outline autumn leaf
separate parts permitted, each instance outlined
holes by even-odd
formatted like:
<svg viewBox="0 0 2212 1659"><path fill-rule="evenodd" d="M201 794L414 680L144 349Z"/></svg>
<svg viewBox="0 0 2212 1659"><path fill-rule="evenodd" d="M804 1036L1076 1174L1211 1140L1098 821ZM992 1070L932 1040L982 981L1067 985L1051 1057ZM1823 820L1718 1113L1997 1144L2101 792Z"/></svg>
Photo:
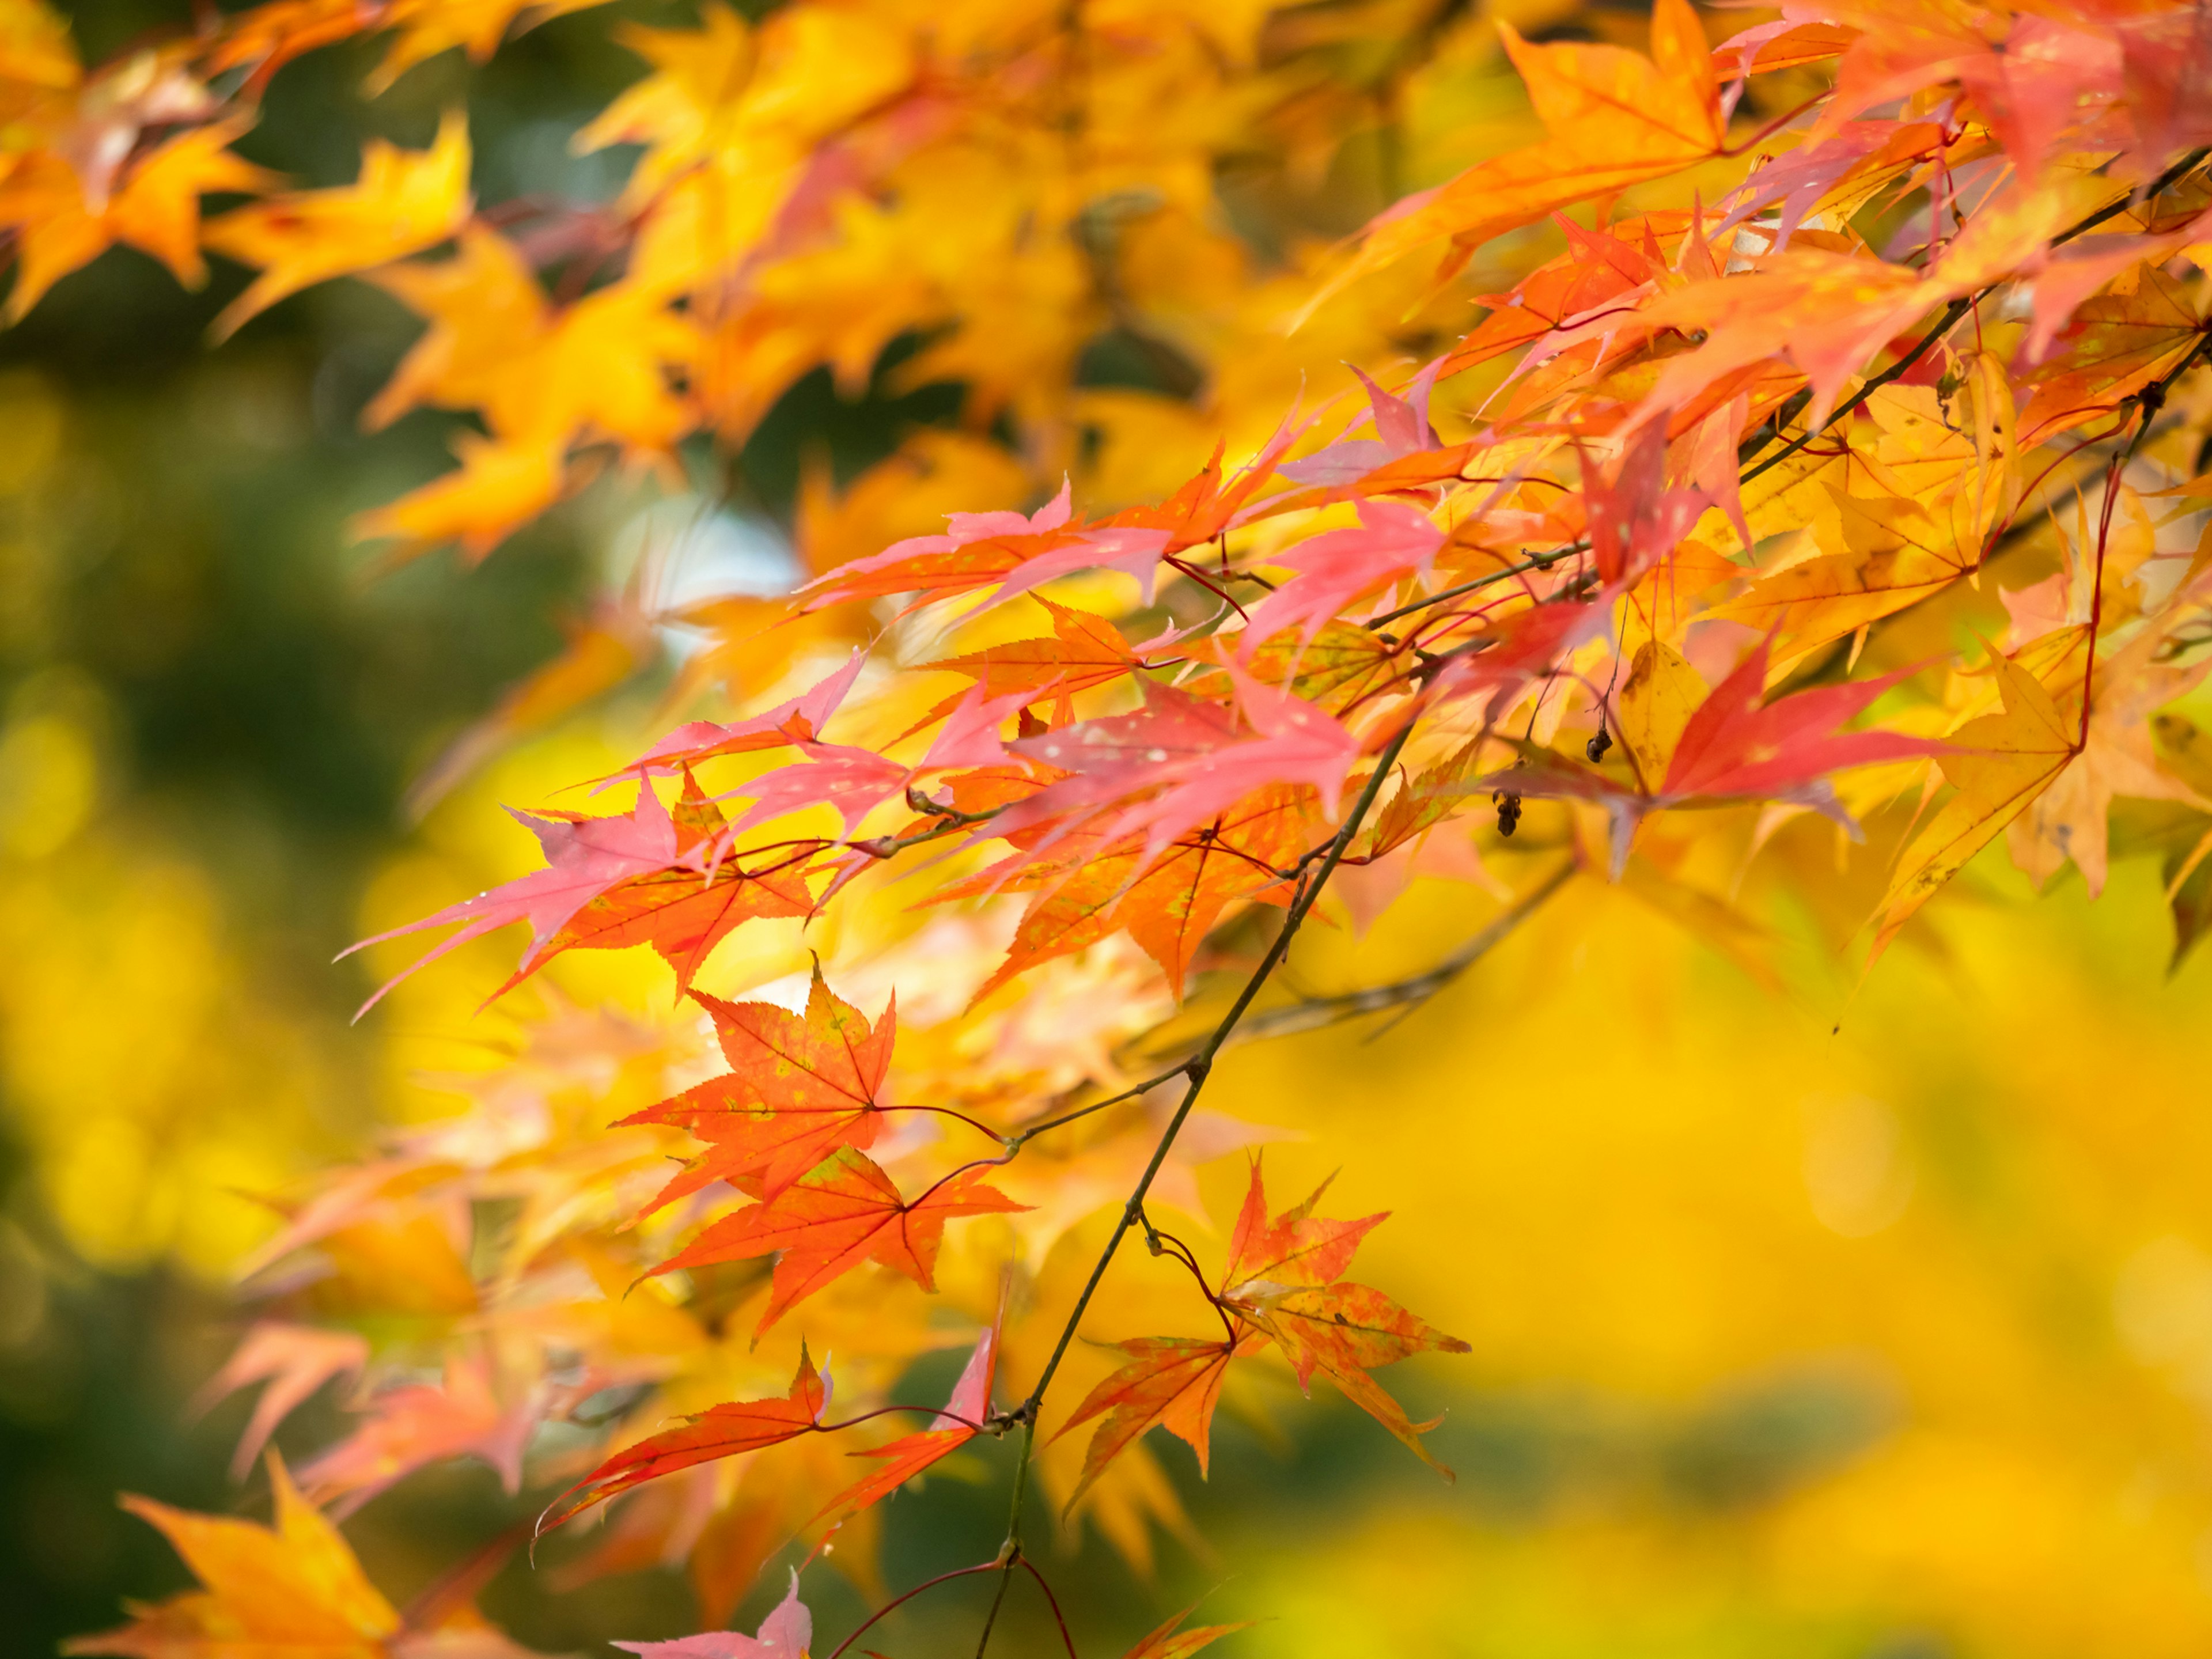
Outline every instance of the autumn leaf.
<svg viewBox="0 0 2212 1659"><path fill-rule="evenodd" d="M189 1513L144 1498L125 1496L123 1507L161 1531L203 1586L135 1610L133 1624L103 1634L72 1638L61 1650L66 1654L129 1656L132 1659L179 1659L179 1656L280 1652L306 1659L386 1659L387 1642L402 1632L401 1616L367 1578L342 1535L298 1492L273 1450L267 1462L276 1507L273 1528L240 1519Z"/></svg>
<svg viewBox="0 0 2212 1659"><path fill-rule="evenodd" d="M1073 696L1123 678L1141 665L1141 659L1111 622L1102 617L1075 611L1036 594L1053 623L1054 637L1017 640L919 665L915 672L950 672L969 676L991 700L1021 692L1033 693L1039 702L1048 697L1071 719ZM914 725L915 731L945 719L961 701L957 695L943 700Z"/></svg>
<svg viewBox="0 0 2212 1659"><path fill-rule="evenodd" d="M258 1382L265 1382L235 1452L229 1470L233 1481L243 1480L275 1427L331 1377L362 1371L370 1358L369 1344L360 1334L263 1320L250 1328L228 1360L195 1396L192 1411L198 1415L235 1391Z"/></svg>
<svg viewBox="0 0 2212 1659"><path fill-rule="evenodd" d="M1254 1620L1179 1629L1197 1608L1195 1604L1170 1617L1146 1636L1125 1656L1125 1659L1187 1659L1222 1637L1252 1626Z"/></svg>
<svg viewBox="0 0 2212 1659"><path fill-rule="evenodd" d="M1996 654L1991 665L2002 701L2002 711L1980 716L1957 729L1939 763L1957 792L1918 831L1899 854L1887 890L1877 910L1874 954L1879 956L1906 921L1983 847L2053 782L2076 752L2076 723L2063 715L2042 683L2012 659Z"/></svg>
<svg viewBox="0 0 2212 1659"><path fill-rule="evenodd" d="M1549 137L1544 143L1480 164L1440 187L1400 203L1370 225L1356 258L1324 289L1314 305L1360 277L1435 240L1451 238L1455 270L1484 242L1575 202L1677 172L1717 152L1724 139L1717 83L1700 21L1686 0L1658 0L1652 13L1650 58L1616 46L1575 42L1534 46L1503 21L1499 32Z"/></svg>
<svg viewBox="0 0 2212 1659"><path fill-rule="evenodd" d="M1210 1465L1210 1425L1230 1360L1256 1347L1262 1339L1255 1332L1231 1340L1145 1337L1117 1345L1133 1358L1093 1389L1054 1436L1054 1440L1093 1417L1104 1417L1091 1442L1081 1474L1064 1507L1071 1510L1110 1462L1154 1425L1164 1427L1193 1447L1203 1476Z"/></svg>
<svg viewBox="0 0 2212 1659"><path fill-rule="evenodd" d="M653 1210L718 1179L744 1184L763 1199L773 1199L842 1146L864 1151L874 1144L884 1115L880 1097L896 1036L896 1001L875 1024L829 989L817 968L804 1013L795 1015L771 1003L730 1003L702 993L691 994L711 1017L731 1071L623 1120L623 1124L661 1123L682 1127L710 1146L653 1201Z"/></svg>
<svg viewBox="0 0 2212 1659"><path fill-rule="evenodd" d="M674 813L644 781L631 815L596 817L574 813L513 815L537 836L548 858L547 867L418 921L360 941L341 955L425 929L459 924L459 929L379 989L359 1011L364 1013L399 982L460 945L516 921L529 921L533 936L521 963L495 996L504 994L561 951L572 948L615 949L650 943L671 963L682 989L714 945L741 921L755 917L805 915L813 902L800 874L771 864L748 873L737 858L720 856L726 825L720 812L687 775L684 793Z"/></svg>
<svg viewBox="0 0 2212 1659"><path fill-rule="evenodd" d="M647 1642L615 1641L611 1644L647 1659L805 1659L813 1631L811 1612L799 1598L799 1574L792 1569L787 1596L765 1618L753 1638L720 1631L670 1640Z"/></svg>
<svg viewBox="0 0 2212 1659"><path fill-rule="evenodd" d="M787 1396L717 1405L689 1418L683 1425L646 1437L606 1459L540 1514L536 1530L540 1534L588 1509L646 1482L688 1468L770 1446L818 1430L829 1389L802 1344L799 1366Z"/></svg>
<svg viewBox="0 0 2212 1659"><path fill-rule="evenodd" d="M1196 949L1231 905L1243 901L1286 904L1288 889L1278 872L1304 849L1313 798L1298 788L1271 785L1151 858L1136 842L1103 843L1098 836L1078 831L1058 846L1047 863L1016 857L942 890L934 902L949 902L1006 889L1040 888L1018 926L1006 960L975 993L976 1001L1042 963L1085 948L1123 929L1154 959L1178 993L1187 980Z"/></svg>
<svg viewBox="0 0 2212 1659"><path fill-rule="evenodd" d="M1306 1200L1270 1219L1261 1161L1256 1157L1251 1164L1247 1192L1231 1237L1224 1278L1224 1285L1234 1287L1261 1279L1279 1286L1328 1285L1341 1276L1364 1237L1389 1217L1385 1211L1353 1221L1317 1218L1311 1212L1331 1183L1325 1180Z"/></svg>
<svg viewBox="0 0 2212 1659"><path fill-rule="evenodd" d="M1316 1217L1313 1211L1329 1183L1325 1181L1307 1200L1270 1218L1261 1161L1255 1157L1224 1273L1221 1305L1268 1334L1291 1359L1302 1389L1319 1368L1344 1395L1449 1480L1453 1474L1431 1455L1419 1437L1436 1424L1413 1424L1394 1398L1374 1382L1368 1371L1425 1351L1468 1352L1468 1345L1432 1328L1376 1290L1341 1279L1361 1241L1388 1216L1384 1212L1353 1222Z"/></svg>
<svg viewBox="0 0 2212 1659"><path fill-rule="evenodd" d="M1004 837L1044 824L1091 828L1109 842L1142 836L1147 861L1196 828L1269 785L1303 784L1316 791L1324 812L1332 815L1359 743L1353 734L1314 704L1247 678L1238 682L1237 708L1229 710L1149 680L1143 683L1146 708L1139 714L1102 718L1012 743L1010 749L1069 774L1006 810L988 833Z"/></svg>
<svg viewBox="0 0 2212 1659"><path fill-rule="evenodd" d="M879 1461L881 1467L832 1498L814 1516L815 1522L828 1521L832 1530L981 1434L992 1411L990 1398L1000 1334L995 1325L979 1340L955 1385L945 1409L925 1429L880 1447L854 1454Z"/></svg>
<svg viewBox="0 0 2212 1659"><path fill-rule="evenodd" d="M294 292L337 276L368 269L420 251L455 234L469 212L470 148L465 118L448 113L429 149L411 153L374 139L364 147L359 179L352 185L283 196L228 213L205 228L206 246L261 270L253 283L216 319L216 337L226 337L248 319Z"/></svg>
<svg viewBox="0 0 2212 1659"><path fill-rule="evenodd" d="M2020 441L2032 447L2112 410L2166 369L2198 342L2202 329L2195 306L2180 283L2156 266L2144 264L2111 292L2084 301L2061 336L2058 353L2026 377L2033 391L2020 413Z"/></svg>
<svg viewBox="0 0 2212 1659"><path fill-rule="evenodd" d="M275 175L238 157L228 149L250 125L241 118L191 128L169 137L132 166L118 187L101 203L91 202L76 170L58 158L34 158L0 179L0 225L14 226L19 265L5 313L9 322L21 319L58 278L87 264L115 241L130 245L161 260L181 283L196 289L204 282L207 270L200 252L199 197L213 192L263 192L278 183Z"/></svg>
<svg viewBox="0 0 2212 1659"><path fill-rule="evenodd" d="M958 1216L1020 1211L1024 1207L984 1183L983 1170L972 1166L939 1181L909 1203L890 1176L864 1154L848 1145L772 1199L744 1207L708 1227L680 1252L648 1271L647 1276L713 1263L775 1255L772 1289L755 1334L763 1334L798 1302L871 1259L904 1274L927 1290L933 1288L933 1268L946 1220Z"/></svg>
<svg viewBox="0 0 2212 1659"><path fill-rule="evenodd" d="M300 1480L311 1498L343 1516L416 1468L448 1458L472 1455L492 1468L510 1495L520 1489L524 1447L542 1417L544 1399L531 1395L503 1401L495 1389L490 1367L480 1356L448 1359L441 1384L413 1383L386 1391L368 1402L365 1423L301 1469Z"/></svg>

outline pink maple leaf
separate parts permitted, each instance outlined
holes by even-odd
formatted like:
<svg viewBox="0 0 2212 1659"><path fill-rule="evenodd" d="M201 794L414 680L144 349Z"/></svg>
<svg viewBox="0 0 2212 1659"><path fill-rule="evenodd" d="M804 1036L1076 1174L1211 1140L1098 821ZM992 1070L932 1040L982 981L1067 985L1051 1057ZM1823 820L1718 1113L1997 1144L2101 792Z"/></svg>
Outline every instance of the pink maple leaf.
<svg viewBox="0 0 2212 1659"><path fill-rule="evenodd" d="M1267 597L1253 612L1244 631L1247 655L1264 640L1291 626L1299 626L1303 640L1310 641L1326 622L1343 612L1353 599L1409 575L1426 574L1445 536L1423 511L1399 501L1365 499L1358 503L1359 525L1322 532L1270 559L1270 562L1297 571L1298 574Z"/></svg>
<svg viewBox="0 0 2212 1659"><path fill-rule="evenodd" d="M456 931L379 988L356 1014L358 1019L398 983L459 946L520 920L531 923L532 940L517 972L525 975L544 956L565 925L592 900L623 881L673 866L707 871L697 848L681 853L674 821L651 787L641 780L634 811L628 815L553 820L510 808L511 814L538 837L548 866L405 925L359 941L339 954L341 958L375 944L437 927L461 924Z"/></svg>
<svg viewBox="0 0 2212 1659"><path fill-rule="evenodd" d="M1370 420L1377 434L1372 438L1343 437L1312 454L1281 466L1282 474L1301 483L1330 487L1355 482L1378 467L1411 454L1442 447L1442 441L1430 421L1429 407L1433 385L1448 359L1440 356L1420 370L1403 398L1389 393L1355 367L1352 371L1368 392L1370 409L1350 429Z"/></svg>
<svg viewBox="0 0 2212 1659"><path fill-rule="evenodd" d="M647 1659L804 1659L813 1633L810 1610L799 1599L798 1571L792 1570L787 1597L767 1615L754 1638L731 1632L710 1632L671 1640L651 1642L616 1641L611 1644Z"/></svg>

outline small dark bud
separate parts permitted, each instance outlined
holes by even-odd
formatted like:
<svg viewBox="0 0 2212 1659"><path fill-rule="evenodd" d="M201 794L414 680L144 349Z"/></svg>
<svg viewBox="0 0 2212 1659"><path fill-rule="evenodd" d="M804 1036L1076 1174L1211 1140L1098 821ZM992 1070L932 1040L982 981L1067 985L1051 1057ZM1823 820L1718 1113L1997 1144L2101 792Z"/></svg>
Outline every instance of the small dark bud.
<svg viewBox="0 0 2212 1659"><path fill-rule="evenodd" d="M1501 791L1497 798L1498 829L1501 836L1510 838L1514 833L1522 813L1522 799L1520 794Z"/></svg>
<svg viewBox="0 0 2212 1659"><path fill-rule="evenodd" d="M1592 764L1599 763L1612 746L1612 740L1607 729L1601 726L1595 734L1589 739L1585 746L1585 752L1588 759Z"/></svg>

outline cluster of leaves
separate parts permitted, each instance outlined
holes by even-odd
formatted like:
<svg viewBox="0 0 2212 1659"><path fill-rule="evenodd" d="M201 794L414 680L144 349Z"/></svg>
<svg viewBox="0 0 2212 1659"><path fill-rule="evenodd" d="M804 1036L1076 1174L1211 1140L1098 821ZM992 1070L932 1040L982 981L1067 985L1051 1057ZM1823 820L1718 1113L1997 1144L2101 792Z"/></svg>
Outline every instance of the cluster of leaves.
<svg viewBox="0 0 2212 1659"><path fill-rule="evenodd" d="M1163 499L1079 515L1070 488L1029 513L995 507L826 566L793 595L768 660L799 659L790 695L757 714L684 725L601 787L635 790L628 811L530 814L546 867L397 931L453 927L433 956L520 921L532 938L510 987L568 951L654 946L717 1040L723 1067L601 1014L559 1013L454 1117L304 1197L251 1272L272 1307L215 1387L266 1381L252 1439L331 1376L374 1371L362 1425L301 1471L311 1498L346 1506L439 1458L474 1455L517 1486L565 1479L545 1528L623 1499L583 1572L684 1559L713 1622L793 1538L866 1576L880 1501L981 1437L1018 1437L1005 1547L963 1573L1031 1576L1024 1516L1031 1478L1137 1558L1182 1516L1142 1438L1159 1425L1205 1457L1217 1405L1283 1360L1301 1387L1318 1374L1425 1458L1415 1425L1372 1373L1456 1341L1344 1273L1375 1224L1270 1208L1257 1156L1218 1269L1163 1219L1204 1217L1193 1167L1266 1137L1197 1104L1233 1037L1412 1001L1468 960L1360 998L1257 1006L1336 877L1355 921L1421 871L1466 874L1475 833L1553 849L1559 868L1506 911L1517 917L1579 873L1669 884L1693 845L1753 856L1820 817L1890 850L1886 890L1850 922L1882 951L1966 861L2002 834L2027 872L2105 881L2114 797L2149 803L2185 946L2206 915L2212 775L2178 702L2212 669L2212 538L2203 535L2212 33L2201 8L1839 3L1793 8L1715 49L1686 0L1659 0L1649 50L1502 35L1547 135L1391 208L1306 289L1310 306L1440 244L1449 279L1498 237L1553 221L1565 241L1395 390L1363 376L1364 410L1297 413L1234 469L1224 447ZM487 307L477 284L528 274L445 190L459 131L323 204L250 208L211 228L235 249L287 247L243 302L459 236L452 259L383 272L434 319L392 394L481 407L488 430L457 474L378 521L412 540L489 541L560 494L583 441L653 449L697 418L737 434L780 374L815 360L868 362L897 330L959 317L930 350L995 413L1055 374L1018 300L839 287L830 258L935 214L987 118L1000 136L1080 131L1084 167L1109 166L1091 100L1146 129L1147 14L959 42L957 75L902 24L796 5L753 31L711 14L597 130L647 146L626 207L623 276L562 306ZM694 987L710 953L744 927L807 927L833 956L791 997L728 1001ZM933 1305L981 1334L946 1405L896 1398L908 1362L949 1337ZM153 1653L171 1629L246 1618L211 1587L82 1650ZM267 65L337 22L305 0L226 23ZM825 616L876 633L848 657L800 650ZM1765 121L1737 113L1765 76L1813 88ZM1687 202L1615 215L1617 195L1689 175ZM791 1654L810 1633L794 1598L751 1645ZM1055 260L1099 198L1090 177L1063 202ZM850 1431L902 1412L924 1426L856 1450ZM1138 1651L1184 1654L1223 1632L1169 1627ZM1012 253L974 282L1050 283ZM919 902L930 919L886 941L875 919ZM698 250L744 244L746 281ZM540 1431L614 1424L605 1445ZM374 20L428 29L434 5Z"/></svg>

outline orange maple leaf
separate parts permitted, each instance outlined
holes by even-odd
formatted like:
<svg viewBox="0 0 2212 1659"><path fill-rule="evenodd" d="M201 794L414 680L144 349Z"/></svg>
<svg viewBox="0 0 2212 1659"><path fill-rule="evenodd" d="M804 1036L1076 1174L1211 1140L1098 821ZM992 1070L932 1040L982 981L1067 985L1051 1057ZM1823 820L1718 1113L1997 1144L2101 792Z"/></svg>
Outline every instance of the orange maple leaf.
<svg viewBox="0 0 2212 1659"><path fill-rule="evenodd" d="M1432 191L1407 198L1370 223L1358 256L1309 303L1305 315L1352 282L1428 242L1449 236L1454 246L1446 274L1462 265L1484 241L1578 201L1665 176L1718 153L1725 139L1717 84L1701 23L1687 0L1658 0L1652 13L1650 58L1611 45L1572 42L1534 46L1503 21L1498 28L1549 137L1540 143L1485 161Z"/></svg>
<svg viewBox="0 0 2212 1659"><path fill-rule="evenodd" d="M1210 1464L1210 1427L1229 1362L1261 1345L1261 1334L1249 1331L1233 1339L1142 1338L1118 1344L1133 1360L1097 1384L1056 1432L1054 1440L1093 1417L1104 1416L1086 1452L1084 1469L1065 1506L1071 1510L1109 1463L1156 1424L1184 1440L1195 1451L1203 1476Z"/></svg>
<svg viewBox="0 0 2212 1659"><path fill-rule="evenodd" d="M975 994L976 1001L1042 962L1074 952L1123 929L1159 964L1171 988L1180 995L1197 948L1231 904L1247 900L1279 905L1288 902L1288 885L1276 872L1302 852L1315 799L1310 789L1269 785L1151 859L1135 837L1118 841L1079 830L1067 836L1049 864L1026 864L1018 856L947 887L933 902L1006 889L1042 888L1019 921L1006 959Z"/></svg>
<svg viewBox="0 0 2212 1659"><path fill-rule="evenodd" d="M1196 1611L1195 1603L1170 1618L1146 1635L1125 1656L1125 1659L1185 1659L1223 1637L1252 1626L1254 1621L1247 1620L1181 1630L1177 1628Z"/></svg>
<svg viewBox="0 0 2212 1659"><path fill-rule="evenodd" d="M548 856L548 866L417 921L358 942L342 955L427 928L459 924L460 927L384 985L362 1006L364 1013L397 983L466 942L521 920L532 923L533 939L520 964L492 996L502 995L556 955L571 948L615 949L650 943L674 969L683 989L714 945L744 919L807 915L813 900L799 870L775 864L747 872L736 858L720 855L726 822L687 771L683 794L672 811L643 781L632 813L599 817L564 811L514 815L537 835Z"/></svg>
<svg viewBox="0 0 2212 1659"><path fill-rule="evenodd" d="M934 1290L933 1268L946 1221L957 1216L1027 1209L983 1182L983 1169L971 1166L945 1177L909 1204L889 1176L864 1154L849 1146L840 1147L817 1167L769 1200L747 1206L708 1226L682 1251L647 1272L647 1277L680 1268L776 1255L770 1293L755 1335L763 1334L799 1301L871 1259L905 1274L927 1290Z"/></svg>
<svg viewBox="0 0 2212 1659"><path fill-rule="evenodd" d="M842 1146L865 1151L874 1143L884 1114L879 1098L893 1049L896 1025L896 1000L876 1024L828 989L817 967L802 1015L764 1002L732 1003L703 993L692 993L712 1018L731 1070L622 1121L624 1125L658 1123L680 1127L710 1146L654 1200L647 1213L717 1179L742 1184L763 1199L773 1199Z"/></svg>
<svg viewBox="0 0 2212 1659"><path fill-rule="evenodd" d="M787 1396L720 1404L689 1417L682 1425L647 1437L607 1458L544 1510L536 1525L538 1534L636 1486L687 1468L769 1446L817 1430L828 1400L827 1388L803 1344L799 1365Z"/></svg>
<svg viewBox="0 0 2212 1659"><path fill-rule="evenodd" d="M833 1497L816 1515L814 1521L830 1520L832 1530L982 1433L991 1410L990 1396L1000 1334L995 1326L978 1340L944 1408L923 1431L853 1455L879 1460L883 1466Z"/></svg>
<svg viewBox="0 0 2212 1659"><path fill-rule="evenodd" d="M1261 1162L1255 1157L1244 1202L1231 1243L1220 1304L1270 1336L1291 1360L1303 1389L1319 1368L1340 1390L1449 1480L1452 1472L1436 1462L1419 1437L1436 1423L1415 1424L1367 1372L1422 1351L1468 1352L1468 1344L1433 1329L1377 1290L1340 1279L1360 1243L1388 1212L1351 1221L1316 1217L1312 1212L1328 1182L1293 1208L1269 1218Z"/></svg>

